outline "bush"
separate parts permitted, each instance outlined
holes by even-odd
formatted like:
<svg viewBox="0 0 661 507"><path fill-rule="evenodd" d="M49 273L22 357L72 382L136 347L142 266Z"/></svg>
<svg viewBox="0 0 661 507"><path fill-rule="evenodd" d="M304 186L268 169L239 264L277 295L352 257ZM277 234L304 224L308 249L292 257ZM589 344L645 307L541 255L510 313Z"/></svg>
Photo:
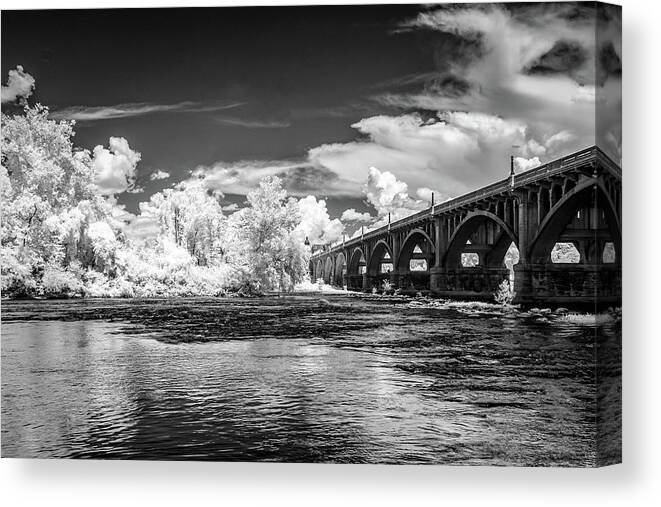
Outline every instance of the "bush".
<svg viewBox="0 0 661 507"><path fill-rule="evenodd" d="M72 297L81 295L83 292L83 282L73 273L58 266L47 265L44 271L40 291L43 295L51 297Z"/></svg>
<svg viewBox="0 0 661 507"><path fill-rule="evenodd" d="M513 290L513 286L511 286L509 280L503 280L494 294L494 298L496 302L502 305L511 305L512 302L515 296L515 292Z"/></svg>

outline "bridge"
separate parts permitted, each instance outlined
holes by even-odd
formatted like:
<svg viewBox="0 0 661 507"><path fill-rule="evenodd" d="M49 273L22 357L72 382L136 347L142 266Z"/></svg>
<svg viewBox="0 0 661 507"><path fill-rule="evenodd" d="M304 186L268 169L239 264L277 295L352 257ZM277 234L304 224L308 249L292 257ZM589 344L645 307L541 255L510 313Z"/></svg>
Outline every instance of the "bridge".
<svg viewBox="0 0 661 507"><path fill-rule="evenodd" d="M516 303L527 305L607 306L621 304L621 168L595 146L518 174L511 169L509 177L463 196L436 205L432 202L429 208L333 246L325 246L314 250L310 262L310 273L313 280L321 279L330 284L367 292L389 288L405 293L422 293L447 298L491 300L500 283L513 276ZM511 271L505 264L506 253L516 247L520 258ZM563 245L576 253L570 261L553 255L555 250Z"/></svg>

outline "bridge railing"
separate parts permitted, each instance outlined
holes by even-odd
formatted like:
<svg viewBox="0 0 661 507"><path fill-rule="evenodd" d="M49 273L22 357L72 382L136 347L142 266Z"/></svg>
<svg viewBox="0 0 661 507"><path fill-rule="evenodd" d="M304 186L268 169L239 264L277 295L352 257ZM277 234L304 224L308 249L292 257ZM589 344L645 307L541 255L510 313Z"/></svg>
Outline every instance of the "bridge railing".
<svg viewBox="0 0 661 507"><path fill-rule="evenodd" d="M363 239L369 239L382 234L390 229L394 229L406 226L432 214L436 216L447 212L462 206L468 205L480 200L500 194L510 189L510 179L506 178L464 195L425 209L397 221L388 226L384 226L348 240L343 243L324 251L330 251L341 246L351 246L359 244ZM621 177L621 168L597 147L594 146L555 160L514 176L514 188L528 184L544 178L569 171L579 167L592 159L597 159Z"/></svg>

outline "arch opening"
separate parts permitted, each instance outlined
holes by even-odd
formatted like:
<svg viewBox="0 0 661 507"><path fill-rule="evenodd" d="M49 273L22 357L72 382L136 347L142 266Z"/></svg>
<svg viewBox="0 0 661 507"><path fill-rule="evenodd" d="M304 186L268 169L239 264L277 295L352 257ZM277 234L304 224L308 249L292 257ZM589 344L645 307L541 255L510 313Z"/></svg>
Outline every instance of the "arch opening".
<svg viewBox="0 0 661 507"><path fill-rule="evenodd" d="M577 264L581 262L581 255L575 244L570 242L559 242L554 245L550 255L551 262L555 264Z"/></svg>
<svg viewBox="0 0 661 507"><path fill-rule="evenodd" d="M529 259L532 263L539 264L549 263L574 264L578 263L592 265L604 263L604 248L606 243L612 243L615 254L606 258L620 258L621 236L619 228L619 221L612 202L598 180L590 179L576 186L563 197L544 219L535 237L531 243Z"/></svg>
<svg viewBox="0 0 661 507"><path fill-rule="evenodd" d="M332 284L333 272L333 262L331 258L332 257L328 257L325 262L324 264L323 273L323 277L324 283L328 284Z"/></svg>
<svg viewBox="0 0 661 507"><path fill-rule="evenodd" d="M362 249L358 248L352 253L349 265L347 267L347 271L348 275L363 275L366 271L366 260Z"/></svg>
<svg viewBox="0 0 661 507"><path fill-rule="evenodd" d="M345 257L342 252L337 255L335 266L335 274L333 282L335 286L344 286L345 282L345 278L347 274L347 266Z"/></svg>
<svg viewBox="0 0 661 507"><path fill-rule="evenodd" d="M473 268L479 266L480 262L479 254L475 252L461 252L461 266L465 268Z"/></svg>
<svg viewBox="0 0 661 507"><path fill-rule="evenodd" d="M447 253L445 257L445 267L450 268L473 268L479 266L491 268L503 268L504 258L511 244L517 241L513 231L498 217L488 212L480 211L473 211L460 225L451 238Z"/></svg>
<svg viewBox="0 0 661 507"><path fill-rule="evenodd" d="M371 275L380 275L390 273L393 269L393 261L389 246L384 241L379 241L375 246L371 254L369 264L366 272Z"/></svg>
<svg viewBox="0 0 661 507"><path fill-rule="evenodd" d="M399 272L404 273L408 271L418 273L427 272L433 265L435 248L431 239L424 231L417 229L410 232L404 241L400 250L399 255L397 268Z"/></svg>
<svg viewBox="0 0 661 507"><path fill-rule="evenodd" d="M616 259L617 259L616 255L615 246L612 241L607 241L604 245L602 252L602 263L607 264L611 264L616 263Z"/></svg>

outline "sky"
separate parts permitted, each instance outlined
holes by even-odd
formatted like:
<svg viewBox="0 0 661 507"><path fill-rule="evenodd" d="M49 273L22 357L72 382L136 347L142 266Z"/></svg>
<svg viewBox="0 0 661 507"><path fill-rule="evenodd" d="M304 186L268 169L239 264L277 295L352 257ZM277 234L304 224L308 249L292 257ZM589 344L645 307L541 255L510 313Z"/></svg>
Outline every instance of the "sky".
<svg viewBox="0 0 661 507"><path fill-rule="evenodd" d="M474 4L296 7L27 11L2 11L2 112L13 112L22 102L47 104L54 119L76 119L76 144L92 152L99 190L135 216L151 195L166 188L198 181L221 196L228 214L245 203L245 194L267 175L281 175L290 194L301 199L301 210L316 218L316 240L334 241L342 234L383 224L389 212L396 219L428 206L433 191L438 203L508 176L510 155L515 155L518 172L598 143L619 164L621 156L621 11L590 4L544 3L540 4Z"/></svg>

